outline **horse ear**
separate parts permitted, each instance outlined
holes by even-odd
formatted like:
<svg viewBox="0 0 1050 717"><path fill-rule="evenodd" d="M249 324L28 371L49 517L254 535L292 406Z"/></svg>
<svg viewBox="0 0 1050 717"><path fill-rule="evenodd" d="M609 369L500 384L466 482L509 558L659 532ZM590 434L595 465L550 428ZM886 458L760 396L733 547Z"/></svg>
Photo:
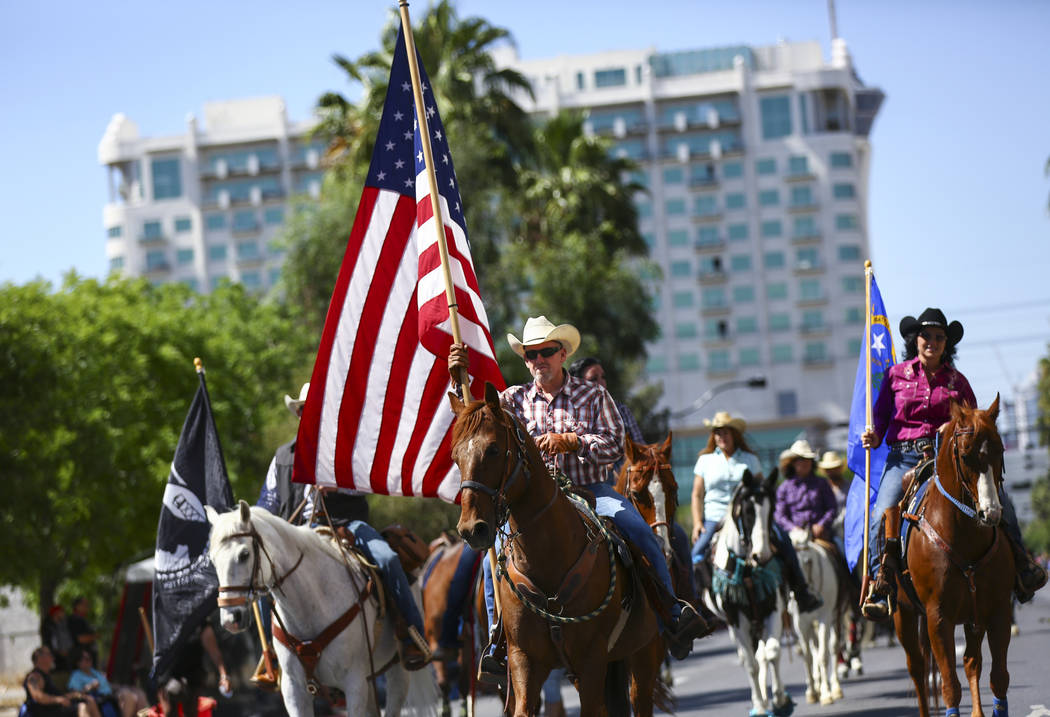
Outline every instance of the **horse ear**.
<svg viewBox="0 0 1050 717"><path fill-rule="evenodd" d="M631 438L625 434L624 439L624 453L626 461L633 463L635 459L635 444Z"/></svg>
<svg viewBox="0 0 1050 717"><path fill-rule="evenodd" d="M491 382L486 382L485 393L485 401L494 412L498 414L501 412L501 407L499 391Z"/></svg>
<svg viewBox="0 0 1050 717"><path fill-rule="evenodd" d="M659 453L666 461L670 461L672 450L672 433L669 432L665 440L661 445L659 449Z"/></svg>
<svg viewBox="0 0 1050 717"><path fill-rule="evenodd" d="M454 392L448 392L448 396L451 408L457 417L460 415L465 408L465 403L459 399L459 398Z"/></svg>
<svg viewBox="0 0 1050 717"><path fill-rule="evenodd" d="M994 400L987 410L987 412L993 421L993 422L997 420L999 413L1000 396L998 391Z"/></svg>
<svg viewBox="0 0 1050 717"><path fill-rule="evenodd" d="M746 468L742 476L741 485L750 488L753 484L754 480L754 476L750 470Z"/></svg>
<svg viewBox="0 0 1050 717"><path fill-rule="evenodd" d="M219 517L219 513L210 505L204 505L205 512L208 522L213 525L216 523Z"/></svg>
<svg viewBox="0 0 1050 717"><path fill-rule="evenodd" d="M953 401L950 405L950 410L951 420L956 422L961 421L964 417L964 407L960 404Z"/></svg>
<svg viewBox="0 0 1050 717"><path fill-rule="evenodd" d="M250 508L249 504L245 500L240 500L238 505L240 514L241 521L246 523L250 521L251 517Z"/></svg>

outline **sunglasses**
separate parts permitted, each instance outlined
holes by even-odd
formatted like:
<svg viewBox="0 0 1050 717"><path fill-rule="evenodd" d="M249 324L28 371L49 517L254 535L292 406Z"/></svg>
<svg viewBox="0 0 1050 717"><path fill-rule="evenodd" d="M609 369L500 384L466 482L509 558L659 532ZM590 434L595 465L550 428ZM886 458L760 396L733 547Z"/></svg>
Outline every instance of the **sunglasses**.
<svg viewBox="0 0 1050 717"><path fill-rule="evenodd" d="M921 331L919 334L925 341L930 342L938 343L946 341L946 335L942 333L934 333L927 331Z"/></svg>
<svg viewBox="0 0 1050 717"><path fill-rule="evenodd" d="M527 360L534 360L538 357L541 356L545 358L550 358L561 350L561 346L555 346L536 350L525 350L524 355Z"/></svg>

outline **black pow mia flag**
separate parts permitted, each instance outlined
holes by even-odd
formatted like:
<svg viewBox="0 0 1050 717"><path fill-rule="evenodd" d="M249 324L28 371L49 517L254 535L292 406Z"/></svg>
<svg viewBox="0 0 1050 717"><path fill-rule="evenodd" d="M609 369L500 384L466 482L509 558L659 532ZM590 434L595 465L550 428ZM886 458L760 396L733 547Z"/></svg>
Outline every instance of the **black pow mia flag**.
<svg viewBox="0 0 1050 717"><path fill-rule="evenodd" d="M210 528L203 506L209 505L219 512L229 511L233 505L233 497L211 408L203 371L199 371L200 384L189 410L176 448L163 498L157 533L153 595L153 626L155 645L151 678L155 680L165 679L184 641L217 606L218 577L207 553Z"/></svg>

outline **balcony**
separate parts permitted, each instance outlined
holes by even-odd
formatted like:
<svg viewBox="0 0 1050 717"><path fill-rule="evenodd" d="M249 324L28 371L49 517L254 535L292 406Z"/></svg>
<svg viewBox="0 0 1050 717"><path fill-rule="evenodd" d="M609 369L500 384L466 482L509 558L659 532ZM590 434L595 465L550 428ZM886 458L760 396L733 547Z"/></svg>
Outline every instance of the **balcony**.
<svg viewBox="0 0 1050 717"><path fill-rule="evenodd" d="M261 226L257 221L252 223L247 223L235 224L232 228L232 234L236 236L243 236L256 234L261 230Z"/></svg>
<svg viewBox="0 0 1050 717"><path fill-rule="evenodd" d="M798 328L800 334L807 337L814 336L827 335L830 331L830 327L826 324L810 324L802 323Z"/></svg>
<svg viewBox="0 0 1050 717"><path fill-rule="evenodd" d="M818 232L811 232L792 236L790 241L794 244L799 244L803 245L806 244L819 243L822 239L822 235Z"/></svg>
<svg viewBox="0 0 1050 717"><path fill-rule="evenodd" d="M723 215L721 210L715 209L699 214L694 214L692 218L694 222L716 222L722 219Z"/></svg>
<svg viewBox="0 0 1050 717"><path fill-rule="evenodd" d="M823 262L799 261L794 265L794 271L796 275L810 275L822 273L824 272L826 267Z"/></svg>
<svg viewBox="0 0 1050 717"><path fill-rule="evenodd" d="M804 355L802 362L805 368L826 368L831 366L833 362L830 356L823 354Z"/></svg>
<svg viewBox="0 0 1050 717"><path fill-rule="evenodd" d="M817 306L827 304L828 299L827 295L823 293L820 294L798 298L797 303L798 307Z"/></svg>
<svg viewBox="0 0 1050 717"><path fill-rule="evenodd" d="M736 369L730 365L726 365L722 366L709 366L706 373L708 378L714 380L723 380L734 377L736 374Z"/></svg>
<svg viewBox="0 0 1050 717"><path fill-rule="evenodd" d="M804 171L794 172L790 172L784 177L785 181L791 182L814 181L817 177L813 172L808 169Z"/></svg>
<svg viewBox="0 0 1050 717"><path fill-rule="evenodd" d="M149 263L146 267L146 274L153 277L170 274L172 267L166 260L162 261L156 261Z"/></svg>
<svg viewBox="0 0 1050 717"><path fill-rule="evenodd" d="M282 200L286 197L285 190L278 188L280 189L265 189L261 191L261 201Z"/></svg>
<svg viewBox="0 0 1050 717"><path fill-rule="evenodd" d="M701 316L710 317L727 315L731 312L731 308L728 303L723 303L719 304L707 304L701 307Z"/></svg>
<svg viewBox="0 0 1050 717"><path fill-rule="evenodd" d="M709 252L722 250L725 246L725 240L719 237L720 238L708 239L700 239L695 242L694 245L695 250L699 252Z"/></svg>
<svg viewBox="0 0 1050 717"><path fill-rule="evenodd" d="M706 269L701 269L698 275L699 282L703 285L707 285L725 283L728 278L728 274L721 269L708 268Z"/></svg>
<svg viewBox="0 0 1050 717"><path fill-rule="evenodd" d="M718 179L715 176L712 175L708 176L701 176L691 177L689 183L691 188L716 188L719 183Z"/></svg>
<svg viewBox="0 0 1050 717"><path fill-rule="evenodd" d="M166 244L168 242L168 238L162 234L156 234L154 235L140 235L137 241L142 246L158 246Z"/></svg>
<svg viewBox="0 0 1050 717"><path fill-rule="evenodd" d="M789 203L787 208L789 212L795 214L800 213L813 212L819 210L819 204L814 200L803 202L795 202Z"/></svg>

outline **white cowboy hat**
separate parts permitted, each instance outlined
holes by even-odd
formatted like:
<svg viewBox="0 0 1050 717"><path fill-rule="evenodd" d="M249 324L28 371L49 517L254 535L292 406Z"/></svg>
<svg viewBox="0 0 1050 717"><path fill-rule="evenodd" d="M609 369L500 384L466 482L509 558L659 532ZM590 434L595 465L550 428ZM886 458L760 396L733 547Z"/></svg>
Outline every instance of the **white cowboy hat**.
<svg viewBox="0 0 1050 717"><path fill-rule="evenodd" d="M817 458L817 454L812 449L809 443L804 439L799 439L794 442L791 447L780 454L780 463L784 463L795 458L800 458L813 460Z"/></svg>
<svg viewBox="0 0 1050 717"><path fill-rule="evenodd" d="M554 325L544 316L529 318L524 326L522 340L518 340L513 334L507 334L507 339L511 349L520 356L524 357L525 348L551 341L558 341L566 350L567 356L571 356L579 347L581 340L579 332L575 327L569 324Z"/></svg>
<svg viewBox="0 0 1050 717"><path fill-rule="evenodd" d="M733 417L726 411L718 411L712 419L704 419L704 425L711 428L713 432L715 428L727 427L733 428L742 434L746 427L746 423L743 418Z"/></svg>
<svg viewBox="0 0 1050 717"><path fill-rule="evenodd" d="M823 470L831 470L843 467L843 461L841 456L835 451L826 451L819 462L818 467Z"/></svg>
<svg viewBox="0 0 1050 717"><path fill-rule="evenodd" d="M293 398L289 395L285 395L284 400L285 404L289 411L290 411L297 416L299 415L299 411L305 403L307 398L310 386L309 382L303 384L297 399Z"/></svg>

